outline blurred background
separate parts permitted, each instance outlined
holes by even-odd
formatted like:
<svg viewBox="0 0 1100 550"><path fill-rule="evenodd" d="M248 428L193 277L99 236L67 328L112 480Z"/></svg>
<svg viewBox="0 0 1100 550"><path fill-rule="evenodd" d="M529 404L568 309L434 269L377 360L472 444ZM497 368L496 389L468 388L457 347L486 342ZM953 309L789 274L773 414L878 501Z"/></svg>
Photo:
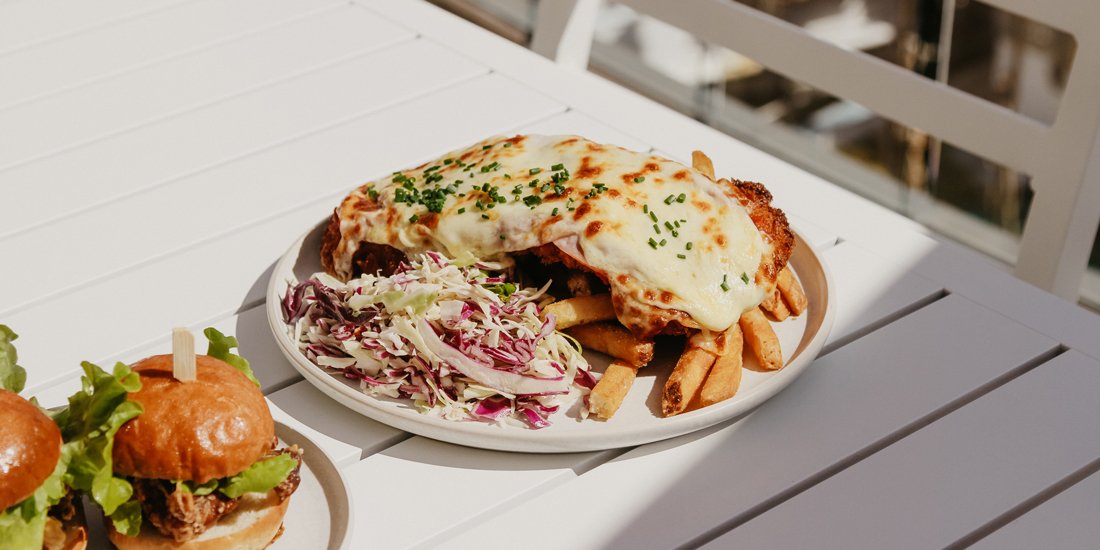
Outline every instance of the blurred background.
<svg viewBox="0 0 1100 550"><path fill-rule="evenodd" d="M588 69L918 221L942 236L975 249L1011 266L1032 196L1028 175L1004 167L919 131L883 118L853 102L837 98L770 71L737 52L699 40L688 32L615 3L605 3L599 17ZM1076 50L1070 35L973 0L734 0L797 25L815 37L850 50L858 50L1015 111L1043 123L1053 123ZM528 46L539 0L430 0L440 6L517 43ZM1094 244L1081 296L1082 306L1100 309L1100 238Z"/></svg>

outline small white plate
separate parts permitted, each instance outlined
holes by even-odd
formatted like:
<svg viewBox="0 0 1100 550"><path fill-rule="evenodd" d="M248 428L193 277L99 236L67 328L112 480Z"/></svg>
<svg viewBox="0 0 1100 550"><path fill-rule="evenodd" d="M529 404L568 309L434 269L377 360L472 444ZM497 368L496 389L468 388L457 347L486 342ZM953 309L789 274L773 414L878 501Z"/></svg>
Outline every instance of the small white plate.
<svg viewBox="0 0 1100 550"><path fill-rule="evenodd" d="M312 440L290 427L276 421L275 432L283 445L298 445L303 451L303 462L300 472L301 481L298 488L291 497L288 509L284 519L284 532L269 548L276 549L324 548L328 550L341 550L350 548L352 531L350 491L340 470L335 464ZM92 504L84 502L89 526L89 550L113 548L106 536L102 513Z"/></svg>
<svg viewBox="0 0 1100 550"><path fill-rule="evenodd" d="M278 438L286 445L296 445L303 450L303 462L300 472L301 482L292 497L284 521L284 533L269 547L274 550L282 549L323 548L330 550L350 548L352 527L350 492L340 469L312 440L287 425L276 422L275 431Z"/></svg>
<svg viewBox="0 0 1100 550"><path fill-rule="evenodd" d="M289 285L306 279L320 270L320 244L327 223L326 219L294 242L275 267L268 286L267 314L270 327L282 351L302 376L324 393L347 407L370 418L408 432L461 445L498 450L528 452L579 452L637 445L689 433L741 415L755 408L792 382L814 359L825 342L832 324L831 277L815 250L796 232L796 244L790 263L792 269L803 285L810 304L804 315L773 325L780 340L786 364L782 370L771 372L753 370L755 361L747 354L740 390L733 398L711 406L668 418L660 417L661 390L681 350L659 345L654 361L640 371L635 383L612 420L578 420L575 406L551 415L552 426L538 430L476 422L451 421L419 413L408 404L369 396L359 390L356 382L348 381L340 373L330 374L310 362L299 350L291 329L282 320L280 303ZM602 371L610 360L601 354L585 352L596 372Z"/></svg>

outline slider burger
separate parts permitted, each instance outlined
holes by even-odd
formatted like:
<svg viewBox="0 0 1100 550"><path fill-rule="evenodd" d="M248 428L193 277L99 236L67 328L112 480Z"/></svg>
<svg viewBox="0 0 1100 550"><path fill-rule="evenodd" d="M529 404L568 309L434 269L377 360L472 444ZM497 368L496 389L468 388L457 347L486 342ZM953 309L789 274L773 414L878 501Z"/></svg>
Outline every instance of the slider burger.
<svg viewBox="0 0 1100 550"><path fill-rule="evenodd" d="M34 404L17 395L25 382L25 370L16 364L16 351L11 342L18 336L5 325L0 325L0 544L3 548L34 550L42 548L53 550L77 550L85 548L88 537L83 518L74 502L75 495L62 483L68 461L63 459L63 436L56 423Z"/></svg>
<svg viewBox="0 0 1100 550"><path fill-rule="evenodd" d="M435 250L455 259L474 258L512 263L524 283L555 282L550 291L558 297L610 292L617 319L639 337L706 330L723 332L775 290L776 277L787 264L794 240L783 212L771 206L771 194L758 183L714 179L694 168L666 159L572 136L521 135L509 138L491 138L418 167L366 184L351 192L334 212L322 242L321 261L326 272L344 281L363 273L391 274L408 254Z"/></svg>
<svg viewBox="0 0 1100 550"><path fill-rule="evenodd" d="M87 533L74 502L74 495L62 482L65 464L59 464L63 442L60 430L54 422L36 406L11 391L0 389L0 507L0 547L33 550L41 548L50 549L80 550L86 546Z"/></svg>
<svg viewBox="0 0 1100 550"><path fill-rule="evenodd" d="M141 380L141 390L129 396L144 407L143 414L121 426L114 440L113 457L115 474L126 478L133 486L133 497L140 505L142 519L139 533L124 534L114 527L108 530L110 539L118 548L266 548L280 533L290 496L298 487L301 454L297 447L278 449L273 420L266 402L243 358L225 353L232 364L212 356L197 356L197 380L183 382L174 378L171 354L147 358L131 367ZM229 341L214 329L206 329L214 350L216 338Z"/></svg>

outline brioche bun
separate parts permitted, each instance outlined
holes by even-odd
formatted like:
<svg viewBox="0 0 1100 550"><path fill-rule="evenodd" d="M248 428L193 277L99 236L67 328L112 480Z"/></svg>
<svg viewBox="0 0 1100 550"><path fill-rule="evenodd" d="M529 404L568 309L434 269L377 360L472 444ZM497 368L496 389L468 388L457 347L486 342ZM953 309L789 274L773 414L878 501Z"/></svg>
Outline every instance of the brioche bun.
<svg viewBox="0 0 1100 550"><path fill-rule="evenodd" d="M129 421L117 432L113 448L114 469L117 474L143 478L183 480L201 483L238 474L263 457L274 439L274 423L262 392L246 375L221 360L207 356L196 356L197 380L182 382L172 377L172 355L159 355L142 360L131 368L140 375L142 387L139 392L130 394L129 398L140 403L145 409L141 415Z"/></svg>
<svg viewBox="0 0 1100 550"><path fill-rule="evenodd" d="M282 524L290 499L279 502L276 496L270 492L265 495L245 495L237 509L220 519L217 523L195 538L185 542L176 542L173 538L163 536L157 529L146 522L137 536L129 537L117 532L109 520L107 524L109 540L120 550L159 550L163 549L182 550L219 550L229 548L240 550L265 549L281 534Z"/></svg>
<svg viewBox="0 0 1100 550"><path fill-rule="evenodd" d="M53 472L60 456L62 441L60 430L54 422L33 404L11 391L0 389L0 411L4 411L3 420L0 424L0 512L30 496Z"/></svg>

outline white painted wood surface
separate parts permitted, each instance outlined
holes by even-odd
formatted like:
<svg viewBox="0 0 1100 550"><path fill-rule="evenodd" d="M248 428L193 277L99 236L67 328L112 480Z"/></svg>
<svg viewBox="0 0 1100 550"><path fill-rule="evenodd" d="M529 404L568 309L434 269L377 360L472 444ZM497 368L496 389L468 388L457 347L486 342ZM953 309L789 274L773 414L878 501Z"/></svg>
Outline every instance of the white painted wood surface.
<svg viewBox="0 0 1100 550"><path fill-rule="evenodd" d="M19 331L20 362L30 370L27 393L56 406L78 387L79 360L129 362L168 351L170 326L213 327L238 337L278 415L315 438L350 476L359 521L352 547L480 546L487 540L518 540L533 548L663 547L720 536L741 520L783 511L777 495L792 504L882 456L881 476L890 475L891 451L1078 352L1100 358L1100 319L1036 290L957 246L936 242L908 220L589 74L573 73L421 1L366 0L351 6L281 0L257 17L254 3L107 1L57 14L61 0L0 3L0 30L13 13L38 34L0 35L0 67L33 68L62 56L85 73L44 72L17 97L38 94L0 113L0 321ZM798 382L746 418L681 438L631 449L572 455L537 456L479 451L416 438L348 411L303 381L280 354L269 332L262 302L271 266L293 239L323 219L350 187L491 135L534 132L569 133L685 159L698 148L714 157L719 174L765 182L796 225L819 247L836 280L836 331L825 353ZM949 525L964 537L1041 489L1019 482L1009 498L976 498L981 511ZM1068 461L1050 461L1035 479L1061 479L1074 471ZM924 477L900 475L896 498L923 488ZM1074 350L1016 380L1022 366L1042 362L1062 345ZM188 75L209 75L207 84L171 86ZM202 30L190 25L204 14L221 17ZM148 51L117 49L128 40L148 45ZM1068 450L1088 454L1084 443Z"/></svg>
<svg viewBox="0 0 1100 550"><path fill-rule="evenodd" d="M0 55L0 79L5 83L0 89L0 110L63 90L85 86L90 82L188 53L195 52L322 10L331 9L339 5L336 1L286 0L240 0L228 2L206 0L201 2L184 2L145 16L125 20L53 41L36 48L33 55ZM111 2L70 2L67 7L51 10L55 15L91 9L110 9ZM27 32L28 27L21 25L11 29L0 28L0 51L5 43ZM14 25L24 15L0 13L0 25ZM39 33L47 35L60 29L51 25L45 15ZM26 7L43 11L45 2L30 2ZM155 7L158 2L147 2L148 7Z"/></svg>
<svg viewBox="0 0 1100 550"><path fill-rule="evenodd" d="M976 542L972 548L984 550L1000 549L1005 550L1015 549L1022 550L1041 548L1052 550L1075 550L1095 547L1100 538L1100 524L1096 516L1097 504L1100 500L1100 473L1095 473L984 538Z"/></svg>
<svg viewBox="0 0 1100 550"><path fill-rule="evenodd" d="M1085 467L1100 457L1100 403L1094 392L1100 384L1100 363L1077 353L1068 353L1023 375L936 422L739 527L713 542L712 548L939 548L948 546L1013 507L1059 481L1066 473Z"/></svg>

